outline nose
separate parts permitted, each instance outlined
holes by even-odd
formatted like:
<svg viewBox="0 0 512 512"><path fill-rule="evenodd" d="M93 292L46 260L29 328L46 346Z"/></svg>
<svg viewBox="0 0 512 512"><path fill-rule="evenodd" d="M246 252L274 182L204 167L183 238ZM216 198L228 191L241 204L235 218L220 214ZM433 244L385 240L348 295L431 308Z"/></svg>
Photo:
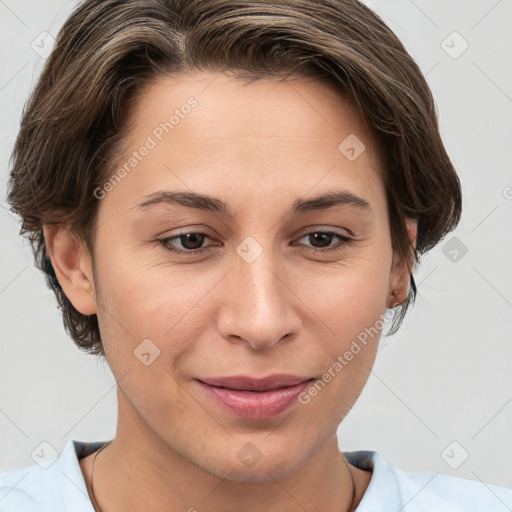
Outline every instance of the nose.
<svg viewBox="0 0 512 512"><path fill-rule="evenodd" d="M219 329L222 336L232 342L247 343L254 349L259 350L270 348L282 341L290 341L295 338L301 327L301 321L298 308L299 300L293 291L293 286L289 281L289 272L285 271L283 263L278 263L269 249L264 251L256 260L249 263L237 255L234 259L234 267L226 277L229 282L225 283L227 292L224 298L223 306L219 318Z"/></svg>

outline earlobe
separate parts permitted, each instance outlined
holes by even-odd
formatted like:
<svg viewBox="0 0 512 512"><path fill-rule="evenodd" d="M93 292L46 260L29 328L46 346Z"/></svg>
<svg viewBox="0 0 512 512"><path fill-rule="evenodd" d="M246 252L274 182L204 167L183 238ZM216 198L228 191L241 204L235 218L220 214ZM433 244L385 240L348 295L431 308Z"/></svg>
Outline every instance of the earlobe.
<svg viewBox="0 0 512 512"><path fill-rule="evenodd" d="M97 310L91 258L84 241L80 241L65 225L44 225L43 230L47 252L60 285L66 296L77 310L84 315L96 314Z"/></svg>
<svg viewBox="0 0 512 512"><path fill-rule="evenodd" d="M408 218L406 221L406 226L411 244L411 254L409 260L407 261L394 255L389 284L388 296L386 304L387 308L393 308L403 303L406 299L409 293L410 277L414 263L414 255L413 251L416 246L417 230L417 220Z"/></svg>
<svg viewBox="0 0 512 512"><path fill-rule="evenodd" d="M397 289L392 289L389 293L387 302L386 307L390 309L391 309L399 305L404 301L400 300Z"/></svg>

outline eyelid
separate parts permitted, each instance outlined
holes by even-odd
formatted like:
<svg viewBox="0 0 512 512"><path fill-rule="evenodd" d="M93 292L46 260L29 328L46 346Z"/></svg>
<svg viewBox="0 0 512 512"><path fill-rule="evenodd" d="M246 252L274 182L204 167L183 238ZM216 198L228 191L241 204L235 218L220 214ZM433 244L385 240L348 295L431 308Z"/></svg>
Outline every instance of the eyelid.
<svg viewBox="0 0 512 512"><path fill-rule="evenodd" d="M343 237L350 238L355 237L354 233L350 230L346 228L322 227L310 226L309 225L298 233L304 233L298 236L301 238L308 234L321 232L324 233L329 233L329 234L333 233Z"/></svg>

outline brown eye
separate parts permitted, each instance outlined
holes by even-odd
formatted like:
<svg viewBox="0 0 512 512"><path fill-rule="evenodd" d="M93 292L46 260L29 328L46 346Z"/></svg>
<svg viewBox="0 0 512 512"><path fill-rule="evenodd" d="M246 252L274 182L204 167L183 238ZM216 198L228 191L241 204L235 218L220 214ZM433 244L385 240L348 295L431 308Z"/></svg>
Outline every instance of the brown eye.
<svg viewBox="0 0 512 512"><path fill-rule="evenodd" d="M302 236L300 240L306 238L311 243L311 247L308 250L319 252L326 252L343 248L343 247L353 240L344 234L333 231L322 231L316 231L310 232ZM331 245L332 242L335 237L339 240L337 244Z"/></svg>
<svg viewBox="0 0 512 512"><path fill-rule="evenodd" d="M178 238L183 247L190 250L194 250L200 248L204 241L206 235L199 233L186 233L188 234L179 235Z"/></svg>
<svg viewBox="0 0 512 512"><path fill-rule="evenodd" d="M330 246L332 240L335 235L332 233L317 232L319 233L312 233L308 235L310 241L315 248L321 248Z"/></svg>
<svg viewBox="0 0 512 512"><path fill-rule="evenodd" d="M163 245L165 249L171 252L196 254L201 253L208 250L208 246L203 248L202 246L206 238L210 238L206 233L196 232L192 232L188 233L184 233L165 238L157 241ZM181 247L175 248L176 244L181 244Z"/></svg>

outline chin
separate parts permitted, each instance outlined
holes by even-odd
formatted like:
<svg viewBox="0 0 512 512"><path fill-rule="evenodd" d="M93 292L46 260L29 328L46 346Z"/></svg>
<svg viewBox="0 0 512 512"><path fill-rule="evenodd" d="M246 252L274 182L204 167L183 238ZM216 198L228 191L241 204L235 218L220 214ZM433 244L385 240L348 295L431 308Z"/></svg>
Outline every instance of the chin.
<svg viewBox="0 0 512 512"><path fill-rule="evenodd" d="M250 443L246 443L245 450L240 450L231 457L219 459L212 466L212 458L208 457L201 465L202 469L220 478L235 482L271 482L277 480L284 479L290 476L294 473L306 462L305 457L295 451L291 451L283 447L282 451L273 449L270 456L262 453L257 454L253 445L251 448ZM246 455L251 453L254 458L250 459L251 455Z"/></svg>
<svg viewBox="0 0 512 512"><path fill-rule="evenodd" d="M240 464L226 466L227 473L222 477L233 482L238 482L242 483L247 482L257 483L270 482L287 478L297 471L300 465L295 461L284 461L279 461L263 463L261 461L252 468L244 467Z"/></svg>

